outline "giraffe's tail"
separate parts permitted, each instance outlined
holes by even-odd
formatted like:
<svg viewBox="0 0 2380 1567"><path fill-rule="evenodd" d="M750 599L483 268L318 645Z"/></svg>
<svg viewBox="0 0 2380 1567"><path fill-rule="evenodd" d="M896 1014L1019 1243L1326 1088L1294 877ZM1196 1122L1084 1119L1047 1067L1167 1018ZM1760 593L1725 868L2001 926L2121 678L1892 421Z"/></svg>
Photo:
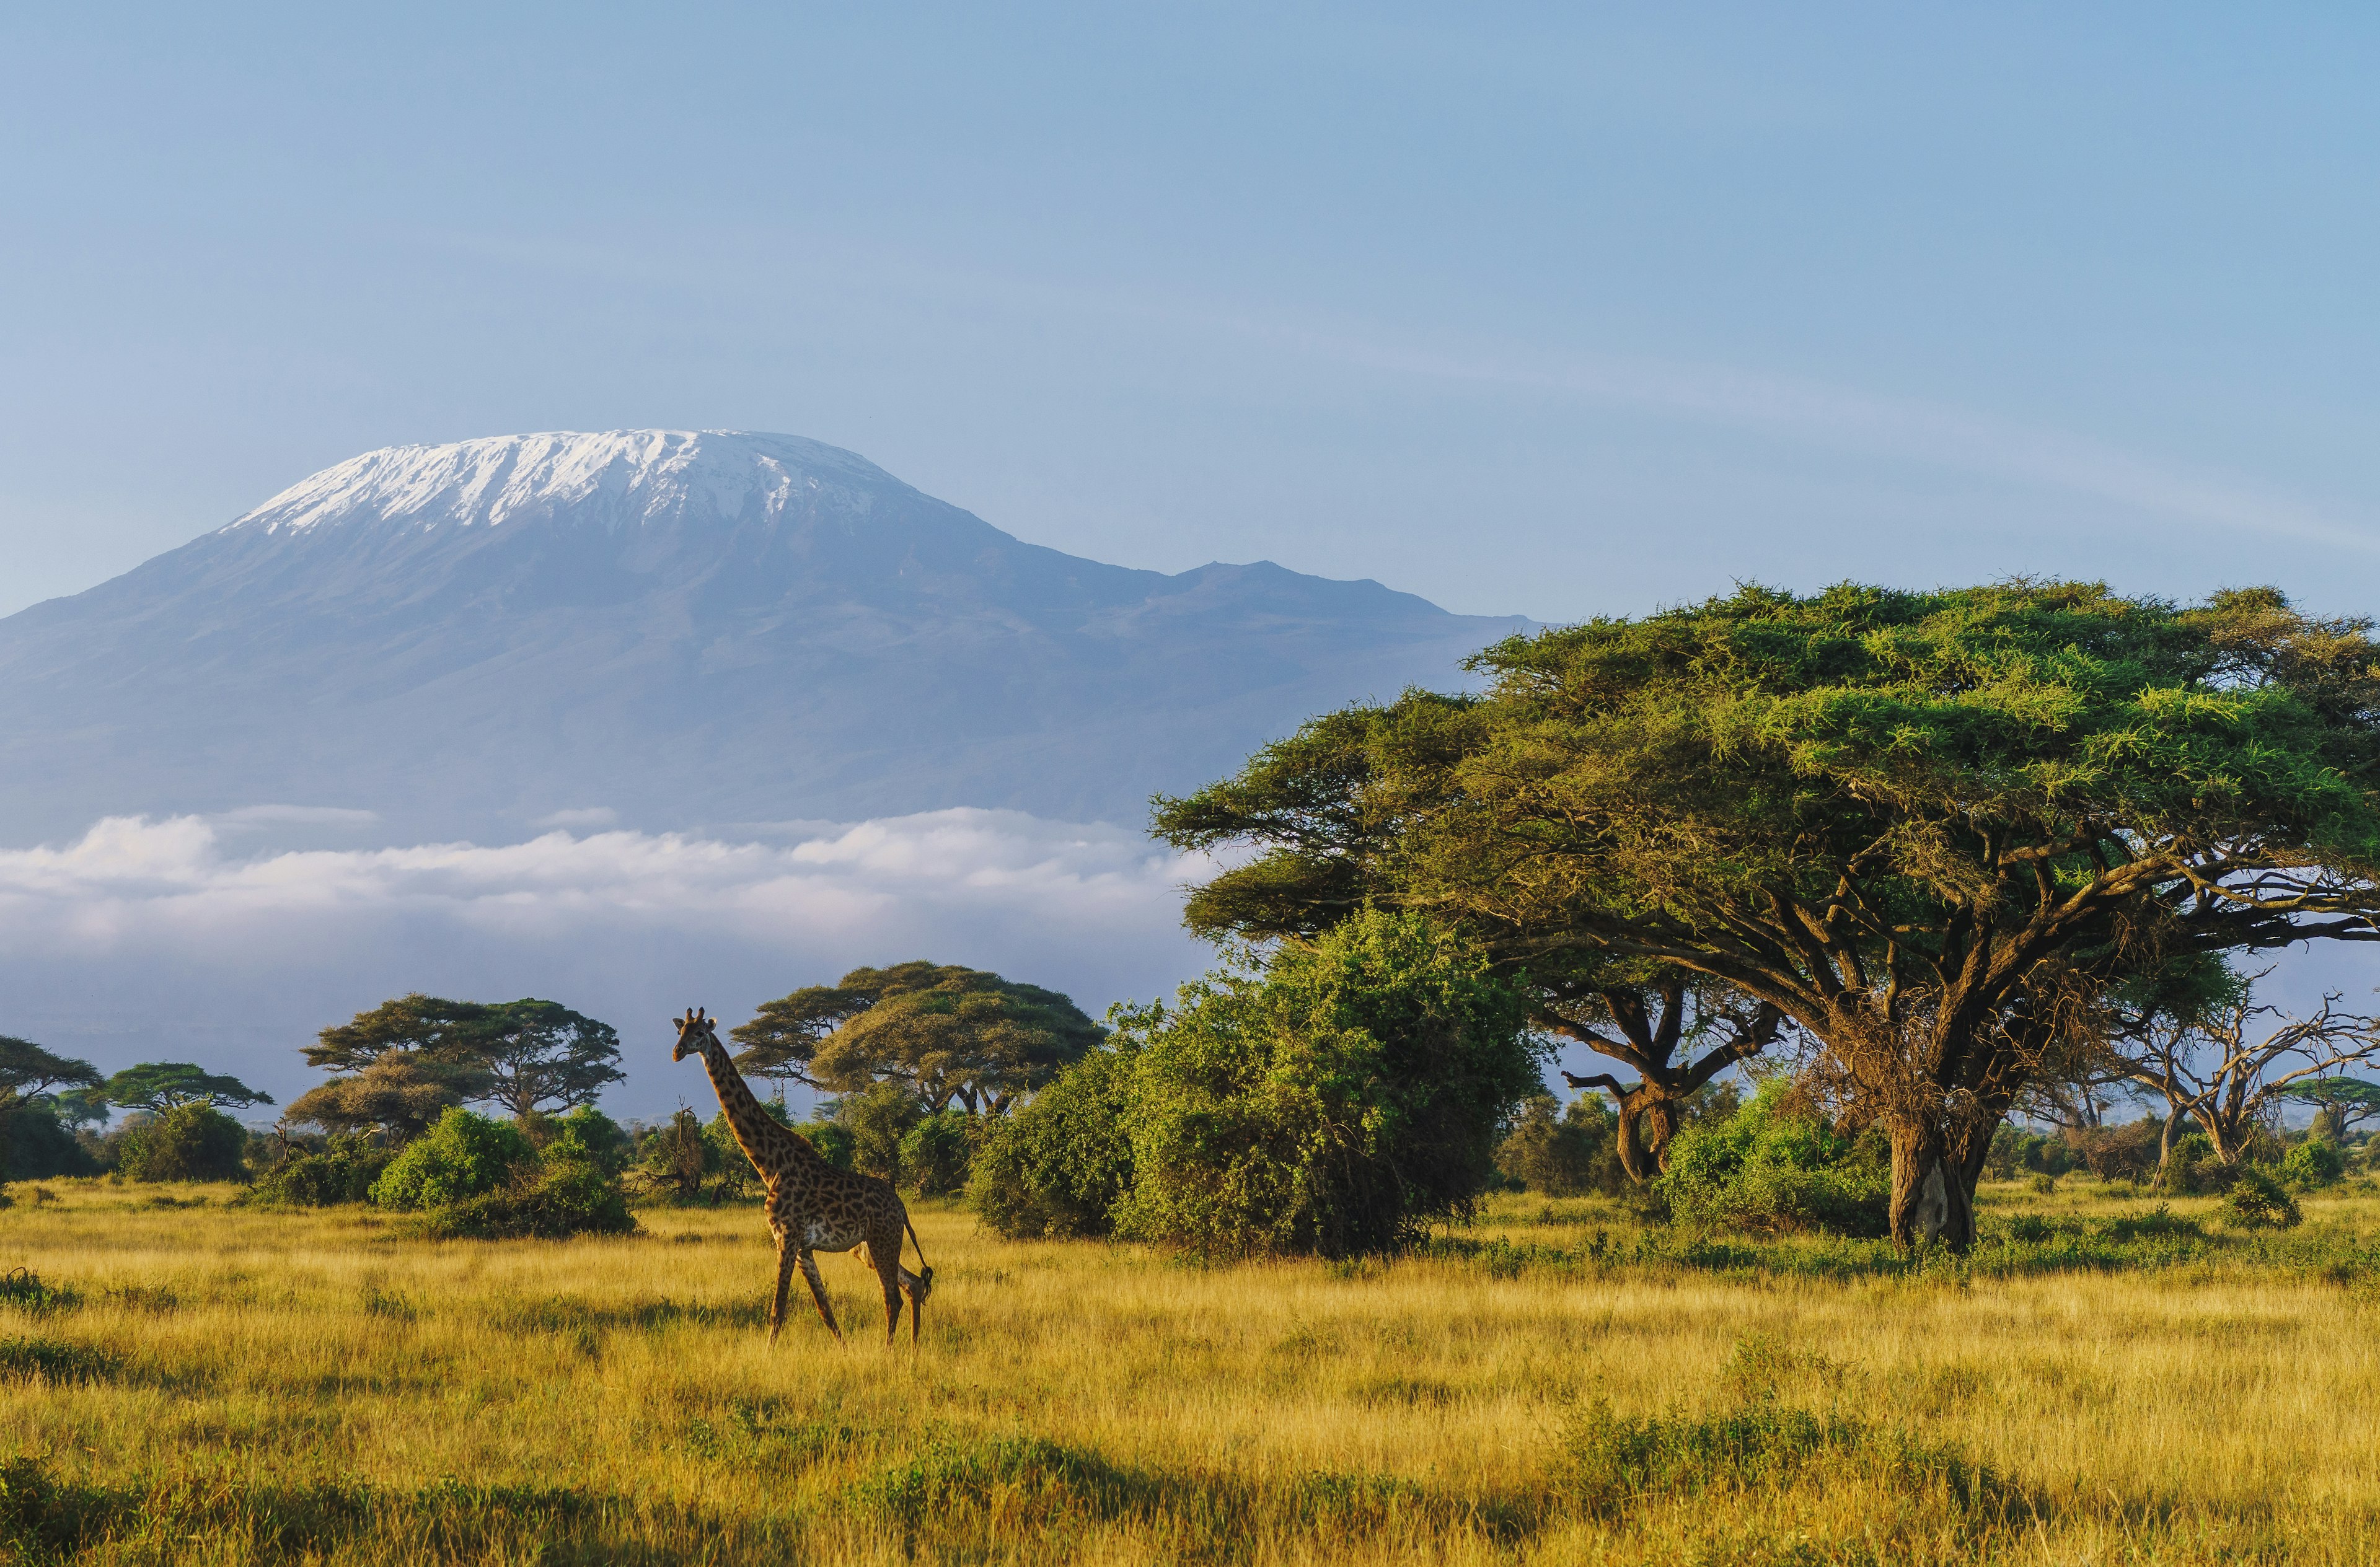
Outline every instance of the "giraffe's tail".
<svg viewBox="0 0 2380 1567"><path fill-rule="evenodd" d="M903 1216L905 1231L910 1243L916 1249L919 1258L920 1267L917 1284L909 1293L914 1303L921 1303L930 1295L934 1271L925 1261L921 1244L905 1210Z"/></svg>

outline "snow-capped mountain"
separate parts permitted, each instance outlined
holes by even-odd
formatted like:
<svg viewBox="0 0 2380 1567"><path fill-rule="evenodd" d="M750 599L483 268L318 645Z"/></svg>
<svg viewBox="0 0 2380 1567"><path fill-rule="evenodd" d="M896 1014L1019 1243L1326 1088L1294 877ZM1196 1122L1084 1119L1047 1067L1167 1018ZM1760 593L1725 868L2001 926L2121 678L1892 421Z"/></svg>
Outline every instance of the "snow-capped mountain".
<svg viewBox="0 0 2380 1567"><path fill-rule="evenodd" d="M370 452L310 476L235 521L97 588L0 620L0 841L55 838L104 814L223 811L268 802L374 811L395 830L439 836L503 836L559 811L608 807L624 825L660 827L891 814L965 803L1136 824L1152 791L1195 787L1316 711L1414 683L1455 684L1458 658L1525 622L1454 615L1377 584L1314 579L1265 562L1168 574L1111 566L1025 543L841 450L792 437L718 430L527 435Z"/></svg>

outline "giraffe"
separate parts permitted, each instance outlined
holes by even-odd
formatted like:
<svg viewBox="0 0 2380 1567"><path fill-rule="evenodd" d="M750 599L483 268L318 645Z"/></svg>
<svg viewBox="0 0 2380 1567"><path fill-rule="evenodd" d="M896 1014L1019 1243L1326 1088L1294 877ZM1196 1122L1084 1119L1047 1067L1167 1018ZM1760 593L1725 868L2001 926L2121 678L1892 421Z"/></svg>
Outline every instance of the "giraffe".
<svg viewBox="0 0 2380 1567"><path fill-rule="evenodd" d="M892 1343L905 1292L910 1302L913 1344L917 1343L923 1305L930 1292L934 1271L920 1259L921 1272L912 1275L900 1262L904 1232L913 1245L917 1240L904 1206L889 1181L832 1167L807 1140L769 1115L737 1070L704 1011L691 1008L683 1019L671 1019L678 1033L673 1061L699 1052L733 1134L765 1184L767 1221L778 1245L778 1267L769 1336L773 1344L783 1325L793 1270L800 1268L829 1332L842 1337L813 1256L815 1251L842 1252L862 1245L881 1283L886 1308L886 1344Z"/></svg>

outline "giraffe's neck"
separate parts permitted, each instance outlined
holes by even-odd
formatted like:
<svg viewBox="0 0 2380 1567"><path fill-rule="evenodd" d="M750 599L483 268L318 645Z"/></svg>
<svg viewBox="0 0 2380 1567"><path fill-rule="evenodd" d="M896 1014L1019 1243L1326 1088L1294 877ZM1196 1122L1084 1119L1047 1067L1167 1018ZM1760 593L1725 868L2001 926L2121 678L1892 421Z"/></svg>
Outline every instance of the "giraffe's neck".
<svg viewBox="0 0 2380 1567"><path fill-rule="evenodd" d="M763 1180L772 1186L786 1169L824 1161L808 1140L780 1124L761 1104L716 1038L707 1038L701 1046L705 1066L735 1138Z"/></svg>

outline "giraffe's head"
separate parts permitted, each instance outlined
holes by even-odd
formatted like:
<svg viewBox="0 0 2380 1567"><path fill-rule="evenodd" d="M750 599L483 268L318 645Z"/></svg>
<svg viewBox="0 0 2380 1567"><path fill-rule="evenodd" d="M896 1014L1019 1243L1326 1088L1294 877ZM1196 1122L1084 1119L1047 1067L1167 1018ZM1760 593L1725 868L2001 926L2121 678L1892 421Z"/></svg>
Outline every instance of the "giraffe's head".
<svg viewBox="0 0 2380 1567"><path fill-rule="evenodd" d="M709 1019L702 1009L690 1009L683 1018L671 1019L678 1033L673 1055L674 1063L683 1061L687 1055L703 1052L707 1043L718 1043L714 1021Z"/></svg>

